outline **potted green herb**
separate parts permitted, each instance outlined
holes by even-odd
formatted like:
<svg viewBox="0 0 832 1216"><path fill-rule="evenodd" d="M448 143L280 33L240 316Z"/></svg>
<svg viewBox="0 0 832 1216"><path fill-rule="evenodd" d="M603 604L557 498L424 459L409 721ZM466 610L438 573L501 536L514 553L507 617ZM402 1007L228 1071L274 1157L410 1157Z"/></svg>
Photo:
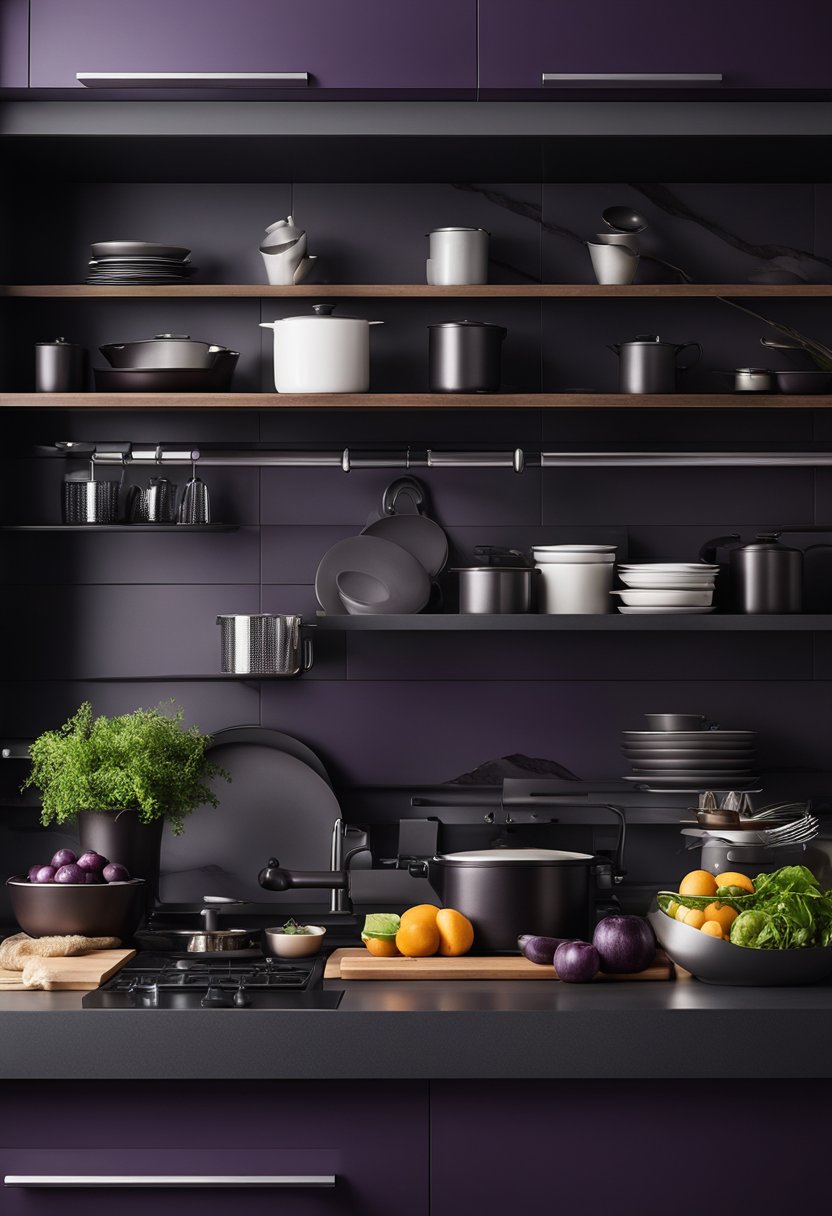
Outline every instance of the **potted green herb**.
<svg viewBox="0 0 832 1216"><path fill-rule="evenodd" d="M211 737L183 724L184 711L173 703L112 717L94 717L91 704L86 701L61 728L43 733L29 748L33 768L22 788L35 787L42 795L42 824L78 822L82 848L100 853L127 866L132 875L145 878L154 894L157 885L162 831L166 821L175 834L181 833L185 817L202 805L218 806L218 799L209 781L216 776L231 780L222 768L208 759L207 752Z"/></svg>

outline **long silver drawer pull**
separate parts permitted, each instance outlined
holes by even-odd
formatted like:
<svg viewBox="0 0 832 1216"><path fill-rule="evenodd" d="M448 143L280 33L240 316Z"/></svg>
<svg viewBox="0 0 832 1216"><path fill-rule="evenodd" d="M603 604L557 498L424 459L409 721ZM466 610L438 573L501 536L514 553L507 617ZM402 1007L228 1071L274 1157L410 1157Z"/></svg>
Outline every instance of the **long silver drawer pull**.
<svg viewBox="0 0 832 1216"><path fill-rule="evenodd" d="M187 1175L6 1175L3 1183L10 1187L43 1188L186 1188L215 1187L242 1188L333 1188L336 1184L336 1175L302 1176L278 1175L243 1175L237 1176Z"/></svg>
<svg viewBox="0 0 832 1216"><path fill-rule="evenodd" d="M674 85L697 84L717 84L723 81L723 73L542 73L542 85L555 85L573 83L625 84L654 83L665 83Z"/></svg>
<svg viewBox="0 0 832 1216"><path fill-rule="evenodd" d="M126 85L141 87L167 86L182 87L195 87L223 83L255 87L278 85L283 86L305 86L309 84L309 72L266 72L262 73L240 72L77 72L76 80L87 87L118 87Z"/></svg>

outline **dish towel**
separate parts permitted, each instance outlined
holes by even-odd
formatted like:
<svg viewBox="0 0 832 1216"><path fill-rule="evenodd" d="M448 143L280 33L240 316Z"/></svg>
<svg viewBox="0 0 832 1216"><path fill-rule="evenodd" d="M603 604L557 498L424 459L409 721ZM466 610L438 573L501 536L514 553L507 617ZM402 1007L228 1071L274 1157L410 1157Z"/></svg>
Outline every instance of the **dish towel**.
<svg viewBox="0 0 832 1216"><path fill-rule="evenodd" d="M42 960L46 958L67 957L95 950L116 948L121 944L120 939L113 937L90 937L79 935L55 936L32 938L22 932L5 939L0 945L0 990L47 989L52 987L53 979L45 969Z"/></svg>

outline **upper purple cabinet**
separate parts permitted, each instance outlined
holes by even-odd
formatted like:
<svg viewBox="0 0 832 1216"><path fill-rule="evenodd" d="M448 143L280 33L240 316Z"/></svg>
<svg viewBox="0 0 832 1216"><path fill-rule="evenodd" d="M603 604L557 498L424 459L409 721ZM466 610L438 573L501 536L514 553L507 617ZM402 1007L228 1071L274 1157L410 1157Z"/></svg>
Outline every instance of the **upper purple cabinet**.
<svg viewBox="0 0 832 1216"><path fill-rule="evenodd" d="M417 4L394 0L86 0L31 0L31 86L35 88L68 87L174 87L215 88L249 86L272 88L292 87L300 98L317 90L451 91L476 89L476 0L422 0Z"/></svg>
<svg viewBox="0 0 832 1216"><path fill-rule="evenodd" d="M0 0L0 88L26 88L29 82L28 73L29 0Z"/></svg>
<svg viewBox="0 0 832 1216"><path fill-rule="evenodd" d="M479 0L480 89L485 90L545 90L547 94L583 86L630 88L661 87L687 89L822 89L832 87L832 4L809 0L794 0L788 7L760 5L759 0L698 0L697 4L681 5L662 0L585 0L580 4L562 0Z"/></svg>

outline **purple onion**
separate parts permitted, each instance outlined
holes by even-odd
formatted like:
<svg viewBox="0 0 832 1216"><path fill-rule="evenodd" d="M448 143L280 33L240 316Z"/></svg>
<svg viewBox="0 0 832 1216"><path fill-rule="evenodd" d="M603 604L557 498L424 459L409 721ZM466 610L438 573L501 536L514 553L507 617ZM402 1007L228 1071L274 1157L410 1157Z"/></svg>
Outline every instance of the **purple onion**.
<svg viewBox="0 0 832 1216"><path fill-rule="evenodd" d="M75 853L69 849L64 848L57 851L53 857L50 864L57 869L67 865L76 863L77 857Z"/></svg>
<svg viewBox="0 0 832 1216"><path fill-rule="evenodd" d="M564 942L558 946L554 956L554 966L559 978L566 982L582 983L592 980L598 972L600 963L598 952L594 946L586 942L575 940Z"/></svg>
<svg viewBox="0 0 832 1216"><path fill-rule="evenodd" d="M74 863L70 863L61 866L55 874L54 881L58 883L69 884L84 884L86 880L85 872Z"/></svg>
<svg viewBox="0 0 832 1216"><path fill-rule="evenodd" d="M648 967L653 960L656 949L656 940L650 924L641 917L632 915L608 916L597 924L593 937L593 943L600 957L601 970L608 974L638 973Z"/></svg>
<svg viewBox="0 0 832 1216"><path fill-rule="evenodd" d="M95 851L87 851L77 858L77 865L82 869L89 872L101 872L108 863L108 859Z"/></svg>
<svg viewBox="0 0 832 1216"><path fill-rule="evenodd" d="M28 881L33 882L33 883L38 881L37 876L40 870L44 867L43 863L39 863L29 868L27 875Z"/></svg>
<svg viewBox="0 0 832 1216"><path fill-rule="evenodd" d="M111 863L104 867L103 872L104 880L109 883L129 881L131 876L128 870L124 866L119 863Z"/></svg>
<svg viewBox="0 0 832 1216"><path fill-rule="evenodd" d="M34 881L38 883L50 883L55 880L56 868L51 865L45 865L38 868Z"/></svg>

